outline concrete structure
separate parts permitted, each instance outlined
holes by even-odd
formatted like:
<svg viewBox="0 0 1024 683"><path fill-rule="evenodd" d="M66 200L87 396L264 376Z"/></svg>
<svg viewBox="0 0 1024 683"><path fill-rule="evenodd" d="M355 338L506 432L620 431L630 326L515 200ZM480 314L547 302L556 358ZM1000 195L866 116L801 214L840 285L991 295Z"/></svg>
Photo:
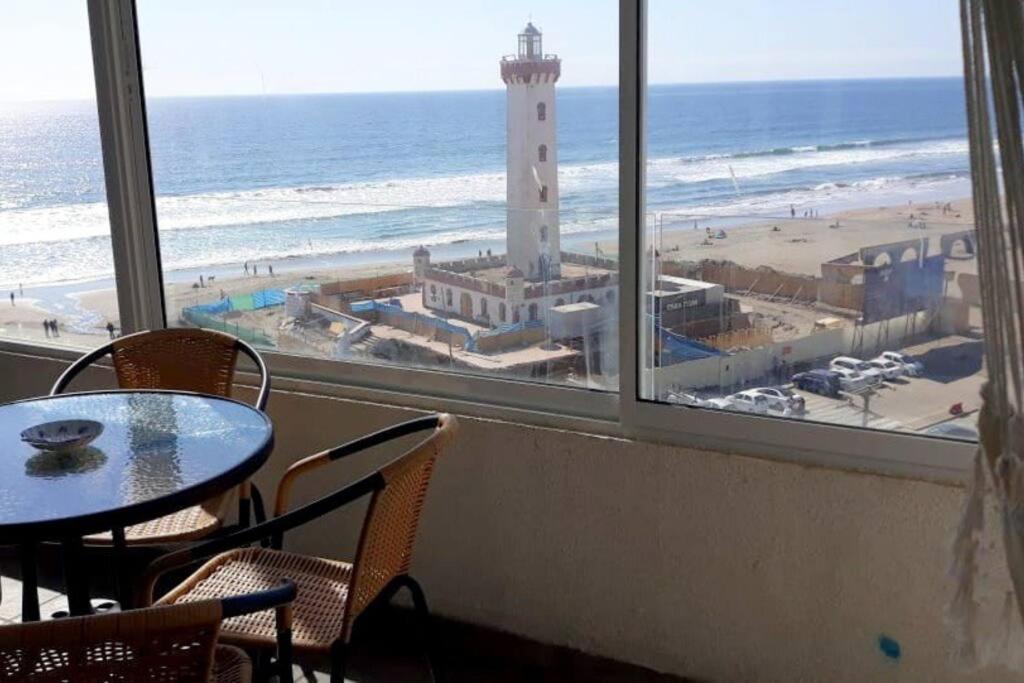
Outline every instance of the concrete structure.
<svg viewBox="0 0 1024 683"><path fill-rule="evenodd" d="M413 254L414 280L421 290L423 307L485 326L532 321L548 321L549 309L585 301L600 306L615 306L618 287L617 264L614 260L561 252L560 245L555 86L562 70L559 58L543 53L542 34L531 22L518 37L518 52L501 59L500 72L507 89L507 202L506 235L507 254L476 257L434 264L429 251L421 246Z"/></svg>
<svg viewBox="0 0 1024 683"><path fill-rule="evenodd" d="M518 38L518 51L516 55L503 57L500 66L501 77L507 88L507 224L506 240L509 265L518 268L533 282L560 278L559 201L556 128L555 85L560 75L560 61L557 56L543 54L542 33L529 22Z"/></svg>

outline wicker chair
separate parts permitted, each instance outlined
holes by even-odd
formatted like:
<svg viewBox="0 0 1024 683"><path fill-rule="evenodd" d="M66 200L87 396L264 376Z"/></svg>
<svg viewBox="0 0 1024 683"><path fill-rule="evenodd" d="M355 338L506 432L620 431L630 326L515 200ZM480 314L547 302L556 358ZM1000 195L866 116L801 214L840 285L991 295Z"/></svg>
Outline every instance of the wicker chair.
<svg viewBox="0 0 1024 683"><path fill-rule="evenodd" d="M269 617L276 625L275 643L277 658L273 666L282 681L292 682L290 627L291 609L289 604L296 596L295 584L289 581L262 592L219 600L208 600L184 604L31 623L0 626L0 681L17 681L21 683L107 683L115 681L163 681L169 683L245 683L252 680L252 665L248 656L238 648L217 644L222 621L275 608L275 617Z"/></svg>
<svg viewBox="0 0 1024 683"><path fill-rule="evenodd" d="M293 637L298 660L304 655L329 655L331 662L331 681L344 681L346 654L355 623L370 605L388 601L401 587L409 588L423 633L428 634L428 611L422 588L409 574L418 521L438 454L453 440L457 427L456 419L447 415L433 415L402 423L294 463L279 482L273 518L250 528L166 555L152 563L142 579L140 602L150 605L156 581L163 573L217 554L181 584L162 597L158 604L179 604L260 589L288 576L299 586L299 596L294 606ZM370 500L353 563L282 552L283 533L369 494ZM290 495L295 480L348 455L429 429L430 434L400 457L370 475L307 505L288 511ZM222 635L225 642L245 647L272 647L274 626L270 620L255 616L226 621ZM438 663L428 642L431 673L436 681L440 675ZM241 546L270 538L270 548Z"/></svg>
<svg viewBox="0 0 1024 683"><path fill-rule="evenodd" d="M112 357L119 387L123 389L158 389L188 391L226 397L231 395L235 367L239 352L249 357L255 364L262 378L255 406L261 410L265 409L270 389L269 374L261 357L250 345L230 335L201 329L185 328L141 332L119 338L92 351L78 359L57 380L50 393L54 395L63 393L72 380L95 361L108 355ZM232 494L228 492L201 504L133 526L87 537L86 541L93 544L136 545L164 545L206 538L222 527ZM238 489L240 526L248 526L253 502L258 522L265 517L260 493L247 480Z"/></svg>

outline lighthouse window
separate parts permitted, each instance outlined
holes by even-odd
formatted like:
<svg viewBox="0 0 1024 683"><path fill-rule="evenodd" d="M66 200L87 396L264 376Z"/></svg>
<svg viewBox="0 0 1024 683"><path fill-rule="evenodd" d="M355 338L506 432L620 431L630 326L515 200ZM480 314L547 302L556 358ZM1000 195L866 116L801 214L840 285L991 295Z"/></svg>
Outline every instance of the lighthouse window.
<svg viewBox="0 0 1024 683"><path fill-rule="evenodd" d="M538 318L538 307L536 303L531 303L528 310L529 320L532 321L536 321Z"/></svg>
<svg viewBox="0 0 1024 683"><path fill-rule="evenodd" d="M538 149L538 162L547 162L547 146L542 144Z"/></svg>
<svg viewBox="0 0 1024 683"><path fill-rule="evenodd" d="M537 117L538 121L546 121L546 105L543 101L537 104Z"/></svg>
<svg viewBox="0 0 1024 683"><path fill-rule="evenodd" d="M480 303L480 313L481 317L485 318L489 318L488 306L488 302L486 298L481 298Z"/></svg>
<svg viewBox="0 0 1024 683"><path fill-rule="evenodd" d="M548 187L545 185L540 188L539 195L539 199L541 203L546 203L548 200Z"/></svg>
<svg viewBox="0 0 1024 683"><path fill-rule="evenodd" d="M499 321L503 323L506 322L507 316L506 303L499 303L498 310Z"/></svg>

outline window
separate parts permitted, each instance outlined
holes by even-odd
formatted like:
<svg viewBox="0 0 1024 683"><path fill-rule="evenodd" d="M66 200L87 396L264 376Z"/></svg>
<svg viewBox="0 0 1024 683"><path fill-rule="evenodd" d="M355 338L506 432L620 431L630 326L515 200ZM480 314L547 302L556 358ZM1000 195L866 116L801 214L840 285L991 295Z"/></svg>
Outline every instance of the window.
<svg viewBox="0 0 1024 683"><path fill-rule="evenodd" d="M106 196L88 18L85 4L30 0L14 0L3 5L4 19L0 26L0 138L0 338L26 340L36 343L89 348L121 332Z"/></svg>
<svg viewBox="0 0 1024 683"><path fill-rule="evenodd" d="M348 70L382 37L350 26L395 26L383 7L341 8L309 0L279 4L239 25L246 2L229 0L223 12L149 0L88 4L92 16L60 14L61 47L46 44L26 67L0 72L0 99L27 87L77 82L76 97L93 97L88 54L70 56L98 20L94 57L130 75L136 44L147 67L144 108L134 86L100 77L103 145L90 104L0 105L0 229L0 281L0 335L46 338L41 320L61 315L59 343L82 339L90 345L119 330L112 264L117 255L120 297L134 305L127 328L155 321L225 330L263 347L276 373L442 393L458 400L494 395L501 406L619 421L623 431L768 453L819 450L849 458L936 450L962 459L969 445L893 435L970 435L981 381L981 322L955 13L921 16L926 25L894 42L884 29L904 22L866 6L823 5L844 30L805 35L796 60L779 39L794 22L752 0L741 0L740 21L721 21L710 8L659 0L621 3L628 21L646 7L649 42L626 30L619 48L583 25L552 28L548 46L591 44L577 82L606 83L576 90L561 83L562 58L543 51L540 36L515 25L478 59L499 67L503 90L472 80L489 70L437 69L409 76L409 57L429 49L436 62L465 62L462 48L447 54L427 35L377 55L371 69ZM11 21L0 29L0 57L13 64L45 42ZM114 211L106 218L102 146L108 168L136 166L110 189ZM439 29L455 32L472 3L449 0ZM150 148L121 149L146 114ZM87 279L43 286L31 277L53 273ZM135 224L120 215L152 216L154 198L160 252L147 218ZM639 45L646 47L651 84L640 82ZM616 22L617 8L605 8L604 26ZM191 36L187 60L179 47L183 34ZM26 327L22 308L30 310L38 327ZM833 425L862 429L855 439ZM488 330L494 305L501 327Z"/></svg>
<svg viewBox="0 0 1024 683"><path fill-rule="evenodd" d="M266 14L248 14L249 2L230 0L215 11L205 7L186 8L156 0L138 0L140 51L145 64L147 108L168 322L225 330L272 352L376 365L384 364L496 376L613 391L617 388L617 309L609 306L587 347L607 357L600 366L586 362L580 320L564 325L557 341L542 332L486 334L487 344L476 343L494 306L523 306L541 321L558 296L590 287L601 293L619 285L616 260L595 258L595 244L617 244L618 93L617 44L588 25L553 24L542 45L543 20L510 24L492 41L439 48L436 31L460 34L477 6L468 0L447 0L433 16L432 35L410 30L411 40L377 53L366 70L345 66L365 62L365 46L387 39L397 20L384 6L337 7L314 0L275 4ZM605 50L609 58L576 77L607 84L587 90L561 87L562 59L551 51L578 39ZM441 68L412 78L407 65L427 52ZM535 125L532 114L553 123L557 97L558 130ZM337 330L367 329L373 332L355 342ZM604 24L616 25L618 7L602 8ZM545 164L539 189L537 157L560 161ZM189 59L181 55L182 34L190 35ZM441 334L452 336L452 348L435 343ZM557 202L559 182L565 182L565 205ZM481 69L466 71L467 54Z"/></svg>
<svg viewBox="0 0 1024 683"><path fill-rule="evenodd" d="M640 394L645 400L785 419L927 435L972 433L984 374L977 279L959 30L955 9L928 18L930 40L913 39L892 47L883 28L901 12L825 3L823 11L838 17L848 12L864 30L844 29L824 40L803 42L799 61L772 37L786 31L785 16L748 0L729 22L706 24L707 7L653 0L648 18L650 83L647 89L646 208L641 253ZM703 24L704 40L681 39L679 33Z"/></svg>

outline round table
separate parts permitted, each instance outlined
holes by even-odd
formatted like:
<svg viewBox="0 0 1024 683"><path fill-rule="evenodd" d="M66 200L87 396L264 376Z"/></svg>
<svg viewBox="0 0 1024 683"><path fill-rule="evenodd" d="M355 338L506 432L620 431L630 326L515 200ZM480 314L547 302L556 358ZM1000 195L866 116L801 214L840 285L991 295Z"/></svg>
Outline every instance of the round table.
<svg viewBox="0 0 1024 683"><path fill-rule="evenodd" d="M66 585L71 614L89 612L87 576L71 570L80 556L83 536L129 526L198 504L245 481L266 461L273 447L273 427L266 414L233 399L183 392L161 391L108 391L70 394L26 400L0 406L0 543L27 546L41 540L60 540L65 551ZM44 453L20 440L22 430L40 423L68 419L91 419L104 424L103 433L87 447L64 454Z"/></svg>

